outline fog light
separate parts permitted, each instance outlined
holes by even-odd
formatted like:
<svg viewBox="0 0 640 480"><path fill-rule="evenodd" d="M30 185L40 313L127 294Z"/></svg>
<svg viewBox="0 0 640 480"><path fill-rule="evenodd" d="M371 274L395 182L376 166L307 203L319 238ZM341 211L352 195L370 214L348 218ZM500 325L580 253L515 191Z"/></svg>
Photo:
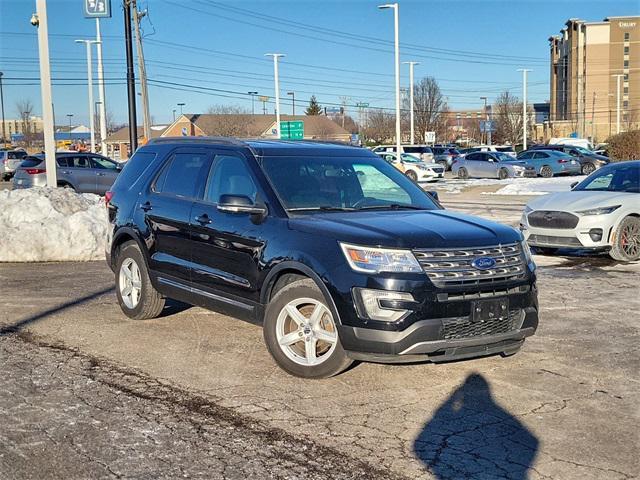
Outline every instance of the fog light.
<svg viewBox="0 0 640 480"><path fill-rule="evenodd" d="M394 322L402 318L408 313L415 302L414 297L409 293L380 290L357 288L353 288L353 295L357 311L360 317L376 320L390 322Z"/></svg>
<svg viewBox="0 0 640 480"><path fill-rule="evenodd" d="M589 235L592 241L595 242L600 242L602 239L603 234L603 230L600 228L594 228L589 231Z"/></svg>

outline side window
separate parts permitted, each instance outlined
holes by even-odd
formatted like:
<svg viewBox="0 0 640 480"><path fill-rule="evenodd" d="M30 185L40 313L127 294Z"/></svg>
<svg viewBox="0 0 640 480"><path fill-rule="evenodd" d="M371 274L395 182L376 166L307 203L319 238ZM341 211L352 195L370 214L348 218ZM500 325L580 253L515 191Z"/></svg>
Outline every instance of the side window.
<svg viewBox="0 0 640 480"><path fill-rule="evenodd" d="M68 157L68 165L69 167L78 168L88 168L89 164L87 156L83 155L80 155L76 156Z"/></svg>
<svg viewBox="0 0 640 480"><path fill-rule="evenodd" d="M216 155L209 175L205 192L205 200L212 203L218 203L221 195L229 194L247 196L254 202L256 201L257 189L254 179L243 158L232 155Z"/></svg>
<svg viewBox="0 0 640 480"><path fill-rule="evenodd" d="M476 161L480 160L480 154L476 153L471 153L466 156L466 159L470 161Z"/></svg>
<svg viewBox="0 0 640 480"><path fill-rule="evenodd" d="M90 157L91 161L91 167L99 169L109 169L116 170L116 163L109 160L105 158L97 156L93 156L95 157Z"/></svg>
<svg viewBox="0 0 640 480"><path fill-rule="evenodd" d="M56 160L57 165L64 168L67 167L69 167L69 158L67 157L58 157Z"/></svg>
<svg viewBox="0 0 640 480"><path fill-rule="evenodd" d="M154 183L153 190L158 193L162 193L187 198L194 198L197 194L196 190L201 173L206 164L207 158L207 153L177 153L173 157L165 166L160 174Z"/></svg>
<svg viewBox="0 0 640 480"><path fill-rule="evenodd" d="M534 158L537 159L539 158L544 159L549 158L549 156L547 153L541 152L537 152L534 154Z"/></svg>
<svg viewBox="0 0 640 480"><path fill-rule="evenodd" d="M527 152L523 154L518 158L521 159L529 159L533 158L533 153L531 152Z"/></svg>

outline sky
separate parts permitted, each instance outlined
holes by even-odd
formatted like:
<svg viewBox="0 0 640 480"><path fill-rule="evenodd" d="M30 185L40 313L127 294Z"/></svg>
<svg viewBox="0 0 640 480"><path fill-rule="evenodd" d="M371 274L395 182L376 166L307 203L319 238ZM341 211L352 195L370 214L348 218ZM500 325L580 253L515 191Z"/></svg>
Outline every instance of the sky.
<svg viewBox="0 0 640 480"><path fill-rule="evenodd" d="M148 10L142 21L144 50L147 63L151 117L156 125L171 122L178 103L185 103L184 113L201 113L215 105L232 105L252 111L251 90L270 97L268 112L274 113L273 61L265 53L285 53L280 62L281 109L284 114L292 113L292 97L287 92L295 93L296 113L301 114L313 93L322 106L335 107L345 102L348 111L357 116L355 103L368 103L370 107L393 108L395 91L393 41L393 11L376 8L381 2L365 0L282 1L138 0L138 10ZM518 68L530 68L528 98L531 103L548 101L549 84L548 37L557 34L569 17L598 21L608 16L638 15L638 0L551 0L429 0L415 1L399 0L400 61L416 61L415 78L435 76L451 109L482 109L482 95L492 101L505 89L521 97L523 77ZM73 124L88 123L86 48L73 40L95 38L95 20L83 18L82 0L47 0L54 107L57 125L65 125L71 113ZM17 118L16 102L27 99L34 103L34 115L41 113L37 33L28 21L35 10L35 0L0 0L0 69L3 75L5 114L7 118ZM113 17L102 21L107 109L118 124L127 122L127 100L123 10L121 0L111 0ZM401 87L409 87L409 68L401 64ZM262 112L262 104L256 99L255 112Z"/></svg>

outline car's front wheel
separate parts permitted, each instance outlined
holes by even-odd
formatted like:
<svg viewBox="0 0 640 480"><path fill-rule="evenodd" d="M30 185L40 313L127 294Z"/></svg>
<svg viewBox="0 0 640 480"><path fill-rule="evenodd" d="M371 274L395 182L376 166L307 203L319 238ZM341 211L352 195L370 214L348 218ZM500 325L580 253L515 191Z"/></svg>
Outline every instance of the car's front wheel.
<svg viewBox="0 0 640 480"><path fill-rule="evenodd" d="M463 167L462 167L458 169L458 178L465 180L469 178L469 175L467 170Z"/></svg>
<svg viewBox="0 0 640 480"><path fill-rule="evenodd" d="M614 242L610 251L610 256L615 260L628 262L640 259L640 218L629 216L622 220L615 231Z"/></svg>
<svg viewBox="0 0 640 480"><path fill-rule="evenodd" d="M165 300L153 286L150 280L144 259L138 245L132 241L124 244L118 251L116 263L116 292L118 301L123 312L129 317L137 320L150 319L159 316L165 306Z"/></svg>
<svg viewBox="0 0 640 480"><path fill-rule="evenodd" d="M410 170L409 170L404 174L413 181L416 182L418 177L417 178L417 174L414 171Z"/></svg>
<svg viewBox="0 0 640 480"><path fill-rule="evenodd" d="M508 178L509 177L509 173L507 169L503 168L502 167L499 171L498 176L500 180L504 180Z"/></svg>
<svg viewBox="0 0 640 480"><path fill-rule="evenodd" d="M266 309L263 330L264 337L268 350L278 365L290 374L305 378L327 378L337 374L348 368L352 361L346 354L341 345L337 327L337 321L334 317L323 294L312 279L302 278L282 287L273 297Z"/></svg>
<svg viewBox="0 0 640 480"><path fill-rule="evenodd" d="M589 175L595 171L596 169L595 165L593 163L587 162L582 167L582 174L587 175Z"/></svg>
<svg viewBox="0 0 640 480"><path fill-rule="evenodd" d="M545 178L549 178L553 177L553 171L550 166L545 166L547 165L543 166L540 172L541 176Z"/></svg>

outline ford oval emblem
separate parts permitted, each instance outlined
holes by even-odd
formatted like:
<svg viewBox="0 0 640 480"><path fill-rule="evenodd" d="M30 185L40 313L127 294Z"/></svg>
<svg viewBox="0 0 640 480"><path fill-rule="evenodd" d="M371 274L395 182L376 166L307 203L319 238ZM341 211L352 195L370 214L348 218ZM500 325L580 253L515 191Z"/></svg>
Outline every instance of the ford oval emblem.
<svg viewBox="0 0 640 480"><path fill-rule="evenodd" d="M485 270L493 268L496 264L496 260L490 257L479 257L474 260L471 264L474 268L481 270Z"/></svg>

